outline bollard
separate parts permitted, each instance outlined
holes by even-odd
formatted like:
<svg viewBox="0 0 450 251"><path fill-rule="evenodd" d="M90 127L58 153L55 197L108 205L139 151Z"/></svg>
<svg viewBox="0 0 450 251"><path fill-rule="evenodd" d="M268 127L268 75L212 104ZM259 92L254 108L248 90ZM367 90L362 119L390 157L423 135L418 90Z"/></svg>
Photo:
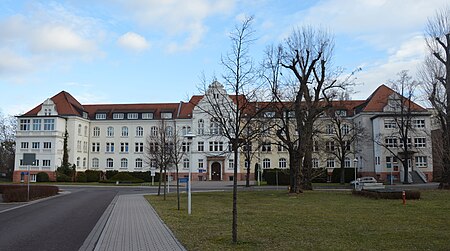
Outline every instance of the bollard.
<svg viewBox="0 0 450 251"><path fill-rule="evenodd" d="M403 205L406 205L406 192L404 191L402 191L402 195Z"/></svg>

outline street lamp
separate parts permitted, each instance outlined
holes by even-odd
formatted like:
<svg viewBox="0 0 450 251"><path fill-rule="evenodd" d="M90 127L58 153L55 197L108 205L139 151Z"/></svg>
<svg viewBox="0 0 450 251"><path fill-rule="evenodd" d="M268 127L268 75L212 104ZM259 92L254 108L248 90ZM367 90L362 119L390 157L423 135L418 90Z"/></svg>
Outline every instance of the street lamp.
<svg viewBox="0 0 450 251"><path fill-rule="evenodd" d="M358 159L355 157L354 161L353 159L354 167L354 188L356 191L356 185L357 181L356 183L357 175L357 169Z"/></svg>
<svg viewBox="0 0 450 251"><path fill-rule="evenodd" d="M191 163L189 163L189 169L188 186L188 213L190 216L191 212ZM189 141L193 141L191 140L196 136L190 132L183 136ZM189 148L189 153L190 151L190 146Z"/></svg>

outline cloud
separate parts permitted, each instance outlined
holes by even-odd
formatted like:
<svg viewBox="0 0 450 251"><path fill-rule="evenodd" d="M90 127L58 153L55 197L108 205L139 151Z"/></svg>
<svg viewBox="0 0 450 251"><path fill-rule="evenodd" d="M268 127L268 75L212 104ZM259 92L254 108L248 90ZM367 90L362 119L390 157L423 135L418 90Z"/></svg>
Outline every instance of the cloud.
<svg viewBox="0 0 450 251"><path fill-rule="evenodd" d="M234 5L234 0L192 0L188 1L182 0L169 0L165 1L155 0L116 0L120 3L129 11L137 22L144 27L153 29L156 31L161 31L170 39L167 49L172 52L179 51L185 51L190 50L198 45L201 41L208 28L204 23L207 18L215 15L227 13L231 10Z"/></svg>
<svg viewBox="0 0 450 251"><path fill-rule="evenodd" d="M37 3L22 14L13 15L0 18L0 76L13 75L17 73L25 73L35 71L53 64L69 64L74 60L80 59L87 60L103 55L98 48L98 44L101 39L103 33L95 19L74 14L75 10L70 10L57 4L51 4L45 5Z"/></svg>
<svg viewBox="0 0 450 251"><path fill-rule="evenodd" d="M120 46L128 50L130 50L136 52L141 52L149 48L150 47L150 43L142 36L136 33L132 32L128 32L119 37L119 38L117 42Z"/></svg>

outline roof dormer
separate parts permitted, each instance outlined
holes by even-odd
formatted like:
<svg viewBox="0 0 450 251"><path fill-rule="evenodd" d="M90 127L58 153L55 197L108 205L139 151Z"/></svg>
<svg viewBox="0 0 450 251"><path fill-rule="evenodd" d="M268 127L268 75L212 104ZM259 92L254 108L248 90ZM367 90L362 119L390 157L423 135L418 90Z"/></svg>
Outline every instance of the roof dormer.
<svg viewBox="0 0 450 251"><path fill-rule="evenodd" d="M38 113L37 115L40 116L47 116L58 115L56 108L56 106L54 102L49 98L43 102L41 109Z"/></svg>

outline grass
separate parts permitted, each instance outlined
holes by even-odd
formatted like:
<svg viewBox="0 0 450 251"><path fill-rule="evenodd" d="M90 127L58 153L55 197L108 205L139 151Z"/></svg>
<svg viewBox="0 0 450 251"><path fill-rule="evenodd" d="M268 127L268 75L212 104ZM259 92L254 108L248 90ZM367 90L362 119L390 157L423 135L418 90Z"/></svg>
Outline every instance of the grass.
<svg viewBox="0 0 450 251"><path fill-rule="evenodd" d="M192 215L188 216L186 208L186 194L182 194L182 210L176 210L176 195L170 194L165 202L159 196L146 196L161 217L188 250L450 250L450 191L422 191L422 199L415 201L407 201L406 207L402 205L401 200L376 200L353 196L348 192L309 191L299 195L287 195L285 191L263 191L259 192L239 192L238 197L238 245L231 244L231 215L232 197L230 192L210 193L193 193Z"/></svg>

